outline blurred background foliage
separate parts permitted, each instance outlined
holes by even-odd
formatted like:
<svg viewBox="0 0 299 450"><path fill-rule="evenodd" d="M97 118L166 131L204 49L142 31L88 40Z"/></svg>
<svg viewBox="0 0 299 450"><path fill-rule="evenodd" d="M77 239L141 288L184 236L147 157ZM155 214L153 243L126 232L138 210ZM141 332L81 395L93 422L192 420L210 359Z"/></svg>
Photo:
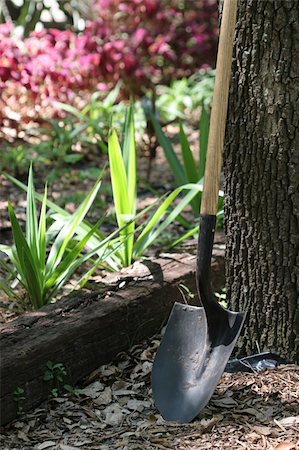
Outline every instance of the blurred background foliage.
<svg viewBox="0 0 299 450"><path fill-rule="evenodd" d="M93 15L92 8L92 3L88 0L18 0L0 0L0 17L1 23L13 23L17 26L21 27L24 36L28 36L30 32L35 30L37 24L46 28L53 28L64 29L71 26L75 31L82 31L85 27L85 23L86 19L91 19Z"/></svg>
<svg viewBox="0 0 299 450"><path fill-rule="evenodd" d="M122 83L118 99L140 98L155 90L157 85L171 86L172 81L190 77L199 70L214 66L218 32L216 0L181 1L173 0L92 0L87 1L27 0L0 0L0 16L3 23L0 26L0 87L2 91L0 118L8 117L16 122L32 120L40 121L45 117L49 118L60 117L61 109L54 106L56 101L69 104L81 108L95 91L107 94L120 80Z"/></svg>

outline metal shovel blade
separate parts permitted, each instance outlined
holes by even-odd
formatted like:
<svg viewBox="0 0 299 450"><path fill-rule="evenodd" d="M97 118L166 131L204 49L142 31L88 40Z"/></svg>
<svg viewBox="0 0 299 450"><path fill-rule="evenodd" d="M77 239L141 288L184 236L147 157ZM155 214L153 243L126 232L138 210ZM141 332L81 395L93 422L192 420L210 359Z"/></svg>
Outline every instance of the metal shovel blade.
<svg viewBox="0 0 299 450"><path fill-rule="evenodd" d="M153 396L157 407L164 419L169 421L186 422L193 420L209 401L223 372L239 334L244 320L244 314L222 310L227 314L227 327L218 329L221 343L215 346L210 342L205 311L204 308L175 303L171 312L163 338L156 354L152 372L152 380Z"/></svg>
<svg viewBox="0 0 299 450"><path fill-rule="evenodd" d="M152 373L152 386L155 403L162 416L168 421L189 422L196 417L209 401L223 372L241 330L245 317L244 312L233 312L223 308L214 297L210 284L210 268L216 217L211 215L201 216L201 223L198 248L197 265L197 283L199 295L203 307L190 306L185 304L175 303L169 318L164 335L154 361Z"/></svg>
<svg viewBox="0 0 299 450"><path fill-rule="evenodd" d="M227 318L231 325L225 331L225 338L222 333L221 339L222 343L214 347L210 344L207 329L207 323L204 308L175 303L168 321L165 333L155 358L152 373L152 385L155 404L165 420L181 422L189 422L196 417L209 401L221 377L241 329L244 317L242 313L228 312Z"/></svg>

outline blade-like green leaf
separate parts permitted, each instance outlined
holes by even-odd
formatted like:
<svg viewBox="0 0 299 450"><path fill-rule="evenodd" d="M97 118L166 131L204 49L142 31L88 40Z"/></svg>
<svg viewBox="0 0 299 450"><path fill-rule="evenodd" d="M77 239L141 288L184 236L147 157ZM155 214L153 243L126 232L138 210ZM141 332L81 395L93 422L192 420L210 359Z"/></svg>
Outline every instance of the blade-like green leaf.
<svg viewBox="0 0 299 450"><path fill-rule="evenodd" d="M205 105L204 100L202 102L201 115L199 127L199 133L200 131L199 140L199 147L200 145L199 152L199 160L198 179L200 180L204 177L206 158L208 142L209 130L210 116Z"/></svg>
<svg viewBox="0 0 299 450"><path fill-rule="evenodd" d="M126 117L123 134L122 153L126 174L127 185L126 189L128 193L129 209L127 213L130 217L136 213L136 155L135 142L134 119L133 103L131 99L130 106L126 112ZM128 228L127 232L132 235L130 238L126 239L125 244L126 266L131 263L134 239L134 234L133 234L135 226L134 221Z"/></svg>
<svg viewBox="0 0 299 450"><path fill-rule="evenodd" d="M15 276L17 274L13 273L16 272L21 275L19 276L24 279L24 275L21 266L20 266L16 250L12 247L9 247L4 245L0 245L0 250L8 256L15 269L15 272L14 270L9 268L9 267L5 262L4 260L0 259L0 264L5 268L7 272L9 272L11 276Z"/></svg>
<svg viewBox="0 0 299 450"><path fill-rule="evenodd" d="M47 260L46 267L47 272L54 270L60 262L67 247L75 232L77 227L83 220L94 200L96 196L101 185L101 176L100 176L89 193L86 198L81 204L62 229L59 233L54 242Z"/></svg>
<svg viewBox="0 0 299 450"><path fill-rule="evenodd" d="M114 231L101 242L100 242L98 246L86 253L81 256L72 262L67 268L64 274L56 282L54 288L48 293L49 297L53 297L60 288L65 282L80 265L91 258L96 254L100 254L99 250L102 249L102 260L105 256L106 248L108 245L111 249L110 255L114 253L117 249L117 247L114 247L115 237L116 235L121 234L122 230L128 226L127 224L121 228ZM95 230L98 226L98 223L94 226Z"/></svg>
<svg viewBox="0 0 299 450"><path fill-rule="evenodd" d="M185 133L182 123L180 123L180 129L179 136L181 148L184 164L184 168L187 179L189 183L198 183L198 173L196 164ZM195 213L195 217L199 215L200 205L200 196L198 195L192 200L191 205Z"/></svg>
<svg viewBox="0 0 299 450"><path fill-rule="evenodd" d="M196 184L186 184L174 190L164 201L149 221L147 225L134 244L134 250L133 254L136 259L143 254L144 250L150 246L158 237L162 232L182 211L190 202L198 192L202 192L202 185ZM165 213L174 200L183 190L191 190L188 193L161 223Z"/></svg>
<svg viewBox="0 0 299 450"><path fill-rule="evenodd" d="M31 254L26 252L26 251L23 247L23 256L22 256L24 268L24 272L26 279L27 292L35 309L38 309L44 305L44 298L43 300L44 291L40 276Z"/></svg>
<svg viewBox="0 0 299 450"><path fill-rule="evenodd" d="M18 262L21 270L19 270L21 277L21 281L26 288L33 304L36 308L40 307L42 303L42 291L43 289L39 271L30 249L28 245L18 222L15 215L12 205L9 202L8 208L12 229L13 237L16 248Z"/></svg>
<svg viewBox="0 0 299 450"><path fill-rule="evenodd" d="M16 256L20 265L22 269L22 272L24 272L23 261L23 247L27 253L30 253L30 249L21 229L16 217L12 206L10 202L8 204L8 210L11 224L14 244L15 244Z"/></svg>
<svg viewBox="0 0 299 450"><path fill-rule="evenodd" d="M135 211L135 204L130 206L128 187L128 183L124 161L116 132L112 129L109 133L108 142L108 151L110 166L110 171L113 195L114 202L117 220L119 228L123 227L126 223L134 217ZM123 264L127 267L131 262L133 243L134 236L131 234L134 230L134 222L131 222L131 224L124 228L120 235L124 238ZM128 235L132 235L130 239L127 239Z"/></svg>
<svg viewBox="0 0 299 450"><path fill-rule="evenodd" d="M80 110L68 104L55 101L56 102L53 102L54 107L59 108L71 114L75 117L80 120L84 120L85 117Z"/></svg>
<svg viewBox="0 0 299 450"><path fill-rule="evenodd" d="M180 122L180 127L179 136L181 148L184 164L184 166L186 177L189 183L197 183L198 181L198 173L195 161L192 153L183 127L182 122Z"/></svg>
<svg viewBox="0 0 299 450"><path fill-rule="evenodd" d="M86 247L92 250L92 249L99 248L98 253L99 257L102 257L102 253L100 250L99 244L106 238L98 228L86 244ZM51 215L55 222L48 230L48 233L52 231L50 230L57 227L59 231L65 223L69 220L69 217L63 215L59 213L55 213ZM79 225L76 231L76 235L79 240L83 239L86 234L92 229L92 225L87 222L84 222ZM121 264L119 259L115 255L111 255L111 257L108 257L106 262L109 266L112 271L118 271Z"/></svg>
<svg viewBox="0 0 299 450"><path fill-rule="evenodd" d="M38 246L39 254L40 268L41 272L43 272L45 267L46 251L46 246L47 242L46 235L46 213L47 191L47 183L45 186L44 193L41 210L40 215L38 233Z"/></svg>
<svg viewBox="0 0 299 450"><path fill-rule="evenodd" d="M130 106L126 112L126 117L123 135L122 152L124 164L126 172L128 187L127 185L129 203L130 205L130 213L135 215L136 189L136 159L135 138L133 108L133 104L131 99Z"/></svg>
<svg viewBox="0 0 299 450"><path fill-rule="evenodd" d="M113 106L116 101L117 97L118 97L122 82L120 80L115 86L109 93L103 101L103 104L105 108L109 108L109 107Z"/></svg>
<svg viewBox="0 0 299 450"><path fill-rule="evenodd" d="M125 215L130 213L130 205L128 196L127 185L127 177L124 163L121 150L117 136L115 130L111 130L109 134L108 141L108 151L110 166L110 170L113 194L114 201L117 218L119 225L122 226L124 222L124 220L120 218L125 214Z"/></svg>
<svg viewBox="0 0 299 450"><path fill-rule="evenodd" d="M6 254L6 255L10 257L11 255L12 250L10 246L2 244L0 244L0 251L1 251ZM0 264L4 264L5 263L1 258L0 260Z"/></svg>
<svg viewBox="0 0 299 450"><path fill-rule="evenodd" d="M76 283L73 289L81 288L85 286L85 285L97 268L101 266L105 267L103 262L119 249L119 247L123 245L123 243L119 241L118 237L114 240L110 240L103 247L102 252L102 256L97 258L93 263L91 268L85 273L84 273ZM117 245L113 244L117 243Z"/></svg>
<svg viewBox="0 0 299 450"><path fill-rule="evenodd" d="M35 198L35 192L33 180L33 176L32 165L30 165L28 180L27 198L26 207L26 240L31 251L32 256L35 262L35 265L38 266L39 264L38 253L38 224L36 207Z"/></svg>
<svg viewBox="0 0 299 450"><path fill-rule="evenodd" d="M179 245L185 240L192 236L197 235L199 230L199 226L198 225L189 230L185 233L179 238L175 241L176 242L171 243L170 248L173 248Z"/></svg>
<svg viewBox="0 0 299 450"><path fill-rule="evenodd" d="M52 288L56 284L61 284L61 281L63 281L63 285L69 278L73 273L71 270L73 264L77 261L78 257L88 241L98 227L100 226L104 219L104 217L102 217L90 231L86 235L82 240L78 242L74 248L63 258L61 262L57 267L55 271L48 273L49 276L46 282L45 287L47 291Z"/></svg>
<svg viewBox="0 0 299 450"><path fill-rule="evenodd" d="M2 290L10 299L15 300L13 299L18 299L18 297L15 292L8 284L5 280L1 279L0 280L0 290Z"/></svg>
<svg viewBox="0 0 299 450"><path fill-rule="evenodd" d="M74 139L80 134L84 131L85 131L88 125L87 124L84 124L76 126L72 132L70 132L69 137L69 138L73 140ZM83 157L83 155L77 155L75 156L79 156Z"/></svg>
<svg viewBox="0 0 299 450"><path fill-rule="evenodd" d="M156 135L160 144L163 149L165 156L174 175L177 184L182 185L188 182L185 175L181 164L175 152L174 151L170 141L166 136L162 130L161 126L153 113L149 107L148 113L155 130Z"/></svg>

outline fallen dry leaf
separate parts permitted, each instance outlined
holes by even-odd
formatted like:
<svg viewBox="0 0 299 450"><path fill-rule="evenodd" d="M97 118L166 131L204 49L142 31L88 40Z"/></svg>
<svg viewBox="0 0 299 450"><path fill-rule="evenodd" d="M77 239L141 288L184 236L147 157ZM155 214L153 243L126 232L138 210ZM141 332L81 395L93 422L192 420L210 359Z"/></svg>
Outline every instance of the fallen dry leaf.
<svg viewBox="0 0 299 450"><path fill-rule="evenodd" d="M94 399L100 396L101 392L102 391L103 391L105 387L101 382L97 381L96 381L85 388L81 390L82 394Z"/></svg>
<svg viewBox="0 0 299 450"><path fill-rule="evenodd" d="M68 445L60 444L60 449L63 450L79 450L79 447L70 446Z"/></svg>
<svg viewBox="0 0 299 450"><path fill-rule="evenodd" d="M233 398L229 397L222 397L224 398L214 399L213 400L213 404L220 407L231 408L238 405L238 401L237 403Z"/></svg>
<svg viewBox="0 0 299 450"><path fill-rule="evenodd" d="M39 450L43 450L47 448L52 447L56 445L56 442L52 441L46 441L42 443L37 446L37 449Z"/></svg>
<svg viewBox="0 0 299 450"><path fill-rule="evenodd" d="M258 426L256 425L252 427L252 431L253 430L257 433L266 436L271 435L272 431L270 427L262 426Z"/></svg>
<svg viewBox="0 0 299 450"><path fill-rule="evenodd" d="M129 399L126 405L129 410L131 410L141 412L145 409L144 408L152 406L150 401L144 401L133 399L130 400Z"/></svg>
<svg viewBox="0 0 299 450"><path fill-rule="evenodd" d="M276 446L275 449L276 450L296 450L296 444L290 443L284 442L286 443L281 443Z"/></svg>
<svg viewBox="0 0 299 450"><path fill-rule="evenodd" d="M20 430L17 435L18 435L18 438L26 442L30 442L29 441L27 434Z"/></svg>
<svg viewBox="0 0 299 450"><path fill-rule="evenodd" d="M116 426L120 425L123 419L123 409L116 403L109 405L108 407L103 410L104 420L105 423L112 426Z"/></svg>
<svg viewBox="0 0 299 450"><path fill-rule="evenodd" d="M287 427L297 425L299 424L299 416L293 416L289 417L286 417L282 419L278 420L277 419L277 423L283 426L283 427Z"/></svg>

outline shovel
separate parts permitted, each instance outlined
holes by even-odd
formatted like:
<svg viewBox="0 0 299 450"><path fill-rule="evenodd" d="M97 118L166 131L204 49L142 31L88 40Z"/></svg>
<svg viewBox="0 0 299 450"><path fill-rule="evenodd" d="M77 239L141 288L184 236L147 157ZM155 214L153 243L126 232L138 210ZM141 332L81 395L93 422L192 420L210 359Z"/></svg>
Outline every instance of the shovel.
<svg viewBox="0 0 299 450"><path fill-rule="evenodd" d="M245 317L244 313L230 311L221 307L213 295L210 284L210 270L218 200L222 154L225 129L232 56L233 41L237 9L237 0L224 0L223 12L218 51L215 83L206 164L204 185L201 204L201 213L197 260L197 286L202 306L191 306L179 303L175 303L171 312L164 335L154 360L152 374L152 387L155 404L163 417L168 421L189 422L194 419L209 401L223 372L241 330Z"/></svg>

